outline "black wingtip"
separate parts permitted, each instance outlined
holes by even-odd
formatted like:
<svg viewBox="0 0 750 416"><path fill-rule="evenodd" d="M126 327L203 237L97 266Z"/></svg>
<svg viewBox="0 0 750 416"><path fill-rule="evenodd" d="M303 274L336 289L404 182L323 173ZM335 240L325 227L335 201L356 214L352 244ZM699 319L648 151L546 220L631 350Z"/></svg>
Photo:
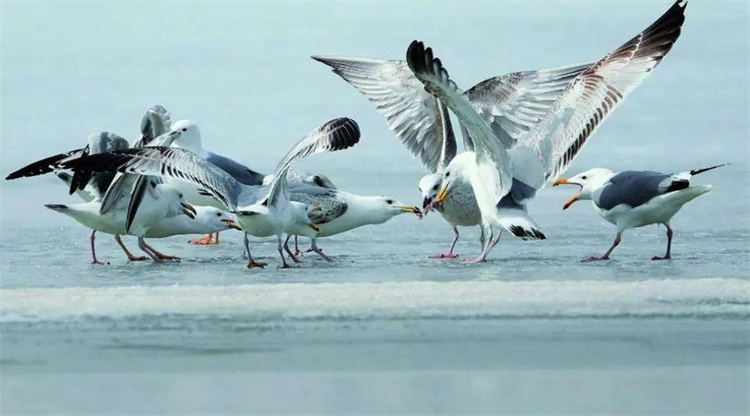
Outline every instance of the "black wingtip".
<svg viewBox="0 0 750 416"><path fill-rule="evenodd" d="M44 206L49 209L56 211L62 211L67 210L70 208L66 205L62 204L45 204Z"/></svg>
<svg viewBox="0 0 750 416"><path fill-rule="evenodd" d="M406 56L406 60L409 67L412 71L416 73L420 73L424 71L426 67L427 60L425 59L426 51L423 42L416 40L412 41L407 50Z"/></svg>
<svg viewBox="0 0 750 416"><path fill-rule="evenodd" d="M331 137L332 150L342 150L353 146L360 141L361 133L358 124L352 119L346 117L342 117L330 121L324 125L324 129L328 130Z"/></svg>
<svg viewBox="0 0 750 416"><path fill-rule="evenodd" d="M725 163L706 168L696 169L690 171L691 176L695 176L695 175L709 171L715 169L725 166L730 165L730 163Z"/></svg>

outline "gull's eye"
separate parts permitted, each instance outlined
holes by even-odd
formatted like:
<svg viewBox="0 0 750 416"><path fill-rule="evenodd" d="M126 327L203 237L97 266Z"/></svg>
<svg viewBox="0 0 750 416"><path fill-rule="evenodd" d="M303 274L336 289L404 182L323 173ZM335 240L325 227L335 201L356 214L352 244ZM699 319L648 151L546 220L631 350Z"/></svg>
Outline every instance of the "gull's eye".
<svg viewBox="0 0 750 416"><path fill-rule="evenodd" d="M450 171L448 171L445 173L445 177L449 177L450 175Z"/></svg>
<svg viewBox="0 0 750 416"><path fill-rule="evenodd" d="M385 201L387 202L386 203L390 205L393 204L393 200L389 199Z"/></svg>
<svg viewBox="0 0 750 416"><path fill-rule="evenodd" d="M183 199L181 198L183 198L183 194L181 192L179 195L179 198Z"/></svg>
<svg viewBox="0 0 750 416"><path fill-rule="evenodd" d="M583 177L580 179L585 180L587 179L587 176L581 176Z"/></svg>
<svg viewBox="0 0 750 416"><path fill-rule="evenodd" d="M220 213L215 214L218 216L216 217L221 217L222 214Z"/></svg>
<svg viewBox="0 0 750 416"><path fill-rule="evenodd" d="M432 189L436 191L437 189L438 191L438 185L436 184Z"/></svg>
<svg viewBox="0 0 750 416"><path fill-rule="evenodd" d="M187 131L187 128L183 128L182 131L185 132Z"/></svg>

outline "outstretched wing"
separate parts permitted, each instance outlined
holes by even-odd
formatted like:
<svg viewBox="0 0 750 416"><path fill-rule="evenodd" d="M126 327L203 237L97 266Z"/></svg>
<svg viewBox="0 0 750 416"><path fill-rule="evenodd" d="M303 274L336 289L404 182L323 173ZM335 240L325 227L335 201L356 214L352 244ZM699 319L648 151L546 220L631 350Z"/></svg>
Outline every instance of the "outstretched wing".
<svg viewBox="0 0 750 416"><path fill-rule="evenodd" d="M12 180L23 177L29 177L36 176L48 173L60 168L60 163L66 160L77 158L84 154L88 149L86 147L48 157L32 163L9 174L5 179L8 180Z"/></svg>
<svg viewBox="0 0 750 416"><path fill-rule="evenodd" d="M404 61L395 61L359 58L330 57L314 56L312 58L331 67L334 72L356 88L370 100L385 118L388 126L414 157L419 159L423 167L432 173L438 171L446 166L456 154L456 142L447 111L443 105L425 90Z"/></svg>
<svg viewBox="0 0 750 416"><path fill-rule="evenodd" d="M62 167L75 170L86 170L96 172L115 172L145 175L166 176L194 184L209 192L213 196L227 207L229 211L236 212L240 195L245 187L225 172L186 149L166 147L146 147L138 149L126 149L103 154L93 155L64 163Z"/></svg>
<svg viewBox="0 0 750 416"><path fill-rule="evenodd" d="M487 122L506 148L512 148L521 137L525 136L546 114L551 108L571 81L588 68L593 65L589 63L544 70L515 72L492 78L483 81L466 91L467 96L480 116Z"/></svg>
<svg viewBox="0 0 750 416"><path fill-rule="evenodd" d="M478 171L488 192L497 204L510 189L512 180L510 158L507 150L502 144L488 124L478 113L468 98L449 77L447 70L443 67L441 61L433 56L431 48L425 48L423 42L413 41L407 51L407 63L415 75L424 85L426 90L448 106L458 118L463 128L467 130L477 156Z"/></svg>
<svg viewBox="0 0 750 416"><path fill-rule="evenodd" d="M294 146L290 150L278 164L274 174L274 178L271 184L266 203L273 205L285 194L287 183L287 172L295 160L315 154L343 150L355 145L360 140L360 129L354 120L345 117L332 120L311 132Z"/></svg>
<svg viewBox="0 0 750 416"><path fill-rule="evenodd" d="M567 88L544 119L535 127L524 141L524 145L532 149L542 167L536 171L542 172L544 176L527 182L543 184L546 180L552 180L564 172L603 121L627 95L639 85L662 60L671 49L680 34L686 5L676 2L664 15L638 35L599 61L576 78Z"/></svg>

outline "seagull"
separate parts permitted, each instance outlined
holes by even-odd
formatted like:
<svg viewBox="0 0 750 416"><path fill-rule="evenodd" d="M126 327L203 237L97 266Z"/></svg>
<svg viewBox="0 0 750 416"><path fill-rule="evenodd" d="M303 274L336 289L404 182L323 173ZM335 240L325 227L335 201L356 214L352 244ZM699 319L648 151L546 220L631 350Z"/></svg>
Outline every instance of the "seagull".
<svg viewBox="0 0 750 416"><path fill-rule="evenodd" d="M83 147L48 157L32 163L8 175L5 179L12 180L24 177L30 177L49 173L60 169L60 165L63 161L79 158L89 154L104 153L108 151L128 148L129 144L127 140L115 134L107 132L92 134L87 139L87 144ZM85 180L81 179L83 174L67 175L62 178L68 185L71 194L77 192L84 200L91 201L102 197L113 181L115 173L95 173ZM96 259L94 246L96 230L92 230L90 237L93 259L92 264L104 264Z"/></svg>
<svg viewBox="0 0 750 416"><path fill-rule="evenodd" d="M652 260L671 260L671 247L673 231L670 225L671 218L687 203L711 190L711 185L691 185L692 176L724 166L724 164L675 174L667 174L649 171L626 171L615 173L605 168L594 168L567 179L558 179L554 181L553 186L568 184L580 186L580 192L564 204L563 211L579 200L592 200L594 208L600 216L617 227L617 234L613 244L602 257L590 257L583 262L609 260L611 254L621 241L622 234L625 230L653 224L661 224L666 227L668 241L666 254L662 256L654 256Z"/></svg>
<svg viewBox="0 0 750 416"><path fill-rule="evenodd" d="M313 56L312 58L329 66L336 73L366 96L386 118L387 125L429 173L419 180L419 189L423 198L424 215L434 208L452 227L454 236L448 253L431 256L435 259L456 259L454 249L459 237L458 226L480 226L482 217L470 181L464 177L456 177L449 194L439 204L435 199L444 179L444 171L457 154L457 145L448 109L443 102L426 91L405 61L358 58ZM571 80L592 64L588 63L547 70L515 72L485 80L467 91L466 96L478 112L487 118L499 137L516 137L528 131L549 109ZM463 130L465 151L473 151L473 144ZM480 227L482 234L480 241L484 248L484 227Z"/></svg>
<svg viewBox="0 0 750 416"><path fill-rule="evenodd" d="M392 198L383 196L362 196L334 189L319 187L306 186L289 189L290 199L307 205L321 208L308 215L311 221L318 229L318 233L311 237L311 250L327 261L333 261L325 255L317 245L317 238L335 235L366 225L373 225L385 223L395 216L406 213L414 213L421 217L421 210L417 207L404 204ZM298 261L287 245L289 238L287 238L283 247L294 261Z"/></svg>
<svg viewBox="0 0 750 416"><path fill-rule="evenodd" d="M292 163L300 158L320 153L344 150L356 144L360 137L359 127L352 119L339 118L330 121L310 133L293 147L278 164L272 182L268 185L245 185L223 170L187 149L171 147L147 147L139 149L126 149L69 161L64 167L72 170L121 172L134 174L161 175L188 182L204 190L219 201L235 216L238 223L245 232L256 237L277 236L278 243L277 248L282 260L281 268L289 267L283 255L282 234L303 235L313 237L319 229L310 221L308 214L320 208L290 200L287 193L287 175ZM263 267L264 263L256 262L250 253L246 235L245 244L249 259L248 268ZM184 132L173 129L170 135L179 136Z"/></svg>
<svg viewBox="0 0 750 416"><path fill-rule="evenodd" d="M443 182L437 197L438 202L443 202L452 191L458 178L470 181L482 215L484 233L489 236L479 257L464 261L468 263L483 261L499 239L500 231L504 229L521 238L546 239L545 235L527 214L525 204L538 190L564 172L586 143L596 129L624 97L639 85L670 50L679 36L684 19L685 6L677 2L654 23L638 35L579 74L568 84L539 121L530 126L527 132L519 135L504 134L502 129L495 128L497 120L477 108L469 99L471 91L464 94L449 77L440 60L434 57L431 48L425 48L422 42L413 41L407 52L407 62L414 75L425 85L425 90L444 103L457 117L468 134L474 150L457 155L445 169ZM492 83L473 93L492 88ZM508 105L514 105L512 98Z"/></svg>
<svg viewBox="0 0 750 416"><path fill-rule="evenodd" d="M99 213L100 201L69 205L59 204L45 204L45 207L68 216L92 230L114 235L116 241L126 254L130 261L146 261L146 257L134 256L122 243L121 236L126 234L138 236L138 247L156 262L167 260L179 260L179 258L161 253L145 242L145 238L164 238L179 235L202 233L210 233L233 229L240 229L229 214L216 208L204 206L194 207L181 201L175 189L163 183L162 185L172 190L163 197L161 207L167 208L166 212L149 212L143 209L137 218L144 218L143 222L136 222L133 231L125 232L125 210L128 200L124 200L120 208L103 215ZM91 247L93 260L91 264L107 264L97 259L94 244L94 235L92 232ZM153 218L163 218L158 221Z"/></svg>
<svg viewBox="0 0 750 416"><path fill-rule="evenodd" d="M121 241L120 234L127 234L139 236L139 245L155 261L176 259L176 257L164 255L146 244L143 240L148 228L161 220L186 213L190 216L195 216L195 208L181 201L182 197L179 192L168 184L162 184L159 177L143 177L131 175L116 175L112 173L96 173L81 169L71 176L59 171L57 176L69 185L71 193L76 192L84 199L85 203L71 205L51 204L47 206L74 218L93 229L90 238L93 259L92 264L105 264L96 258L95 247L95 236L97 231L114 234L116 240L131 261L145 260L145 258L133 256ZM8 175L7 180L40 175L59 170L64 162L81 158L87 155L102 154L112 150L128 149L128 141L114 133L103 132L90 135L85 146L79 149L49 157L33 163ZM157 124L168 123L169 115L162 106L154 106L144 116L141 127L142 138L137 141L136 146L150 143L158 133ZM142 215L131 214L129 207L134 200L149 202ZM131 227L135 222L139 223L132 231Z"/></svg>

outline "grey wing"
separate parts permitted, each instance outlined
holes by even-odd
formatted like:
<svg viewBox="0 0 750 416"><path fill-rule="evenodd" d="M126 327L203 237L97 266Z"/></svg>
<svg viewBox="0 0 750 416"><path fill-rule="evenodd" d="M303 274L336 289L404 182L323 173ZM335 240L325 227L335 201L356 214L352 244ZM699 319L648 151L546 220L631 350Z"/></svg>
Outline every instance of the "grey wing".
<svg viewBox="0 0 750 416"><path fill-rule="evenodd" d="M589 63L544 70L515 72L485 80L474 86L465 93L474 106L479 115L485 119L506 148L511 148L539 122L552 107L566 87L582 72L594 64Z"/></svg>
<svg viewBox="0 0 750 416"><path fill-rule="evenodd" d="M310 193L298 192L290 192L290 200L304 203L309 206L318 206L320 210L311 212L307 215L313 224L324 224L336 219L343 215L348 210L348 204L344 201L336 197L336 192L330 192Z"/></svg>
<svg viewBox="0 0 750 416"><path fill-rule="evenodd" d="M157 137L169 132L172 124L170 113L161 105L155 105L150 108L142 118L140 129L142 137L134 147L142 147L148 144Z"/></svg>
<svg viewBox="0 0 750 416"><path fill-rule="evenodd" d="M113 133L107 132L102 132L98 134L93 134L88 137L88 143L83 154L81 157L91 154L99 154L122 149L127 149L130 145L125 139ZM72 194L77 190L82 190L94 179L95 175L93 172L83 171L76 171L72 178L69 193ZM102 194L108 188L103 186L107 182L100 182L96 184ZM105 180L110 178L103 177Z"/></svg>
<svg viewBox="0 0 750 416"><path fill-rule="evenodd" d="M431 48L425 48L423 42L413 41L407 51L407 63L415 75L424 85L426 90L435 96L449 107L460 121L462 127L467 131L477 155L478 167L478 172L487 190L497 204L507 194L512 185L511 162L508 151L502 144L488 124L478 113L467 97L450 78L447 71L442 65L441 61L433 56Z"/></svg>
<svg viewBox="0 0 750 416"><path fill-rule="evenodd" d="M382 60L361 58L327 57L313 56L314 59L331 67L334 72L356 88L374 104L378 112L385 116L387 125L415 158L419 159L424 168L432 172L438 171L449 163L456 151L456 142L447 112L437 99L425 91L421 83L410 70L404 61Z"/></svg>
<svg viewBox="0 0 750 416"><path fill-rule="evenodd" d="M240 183L253 186L262 185L265 175L254 171L244 165L226 157L213 153L209 152L205 159L226 172L236 179Z"/></svg>
<svg viewBox="0 0 750 416"><path fill-rule="evenodd" d="M145 147L138 149L128 149L77 159L64 164L65 168L98 172L117 172L144 175L166 176L194 184L209 192L212 196L224 204L229 211L236 212L240 199L250 198L253 188L241 184L230 175L186 149L166 147Z"/></svg>
<svg viewBox="0 0 750 416"><path fill-rule="evenodd" d="M526 182L544 182L555 178L564 172L583 147L594 132L622 100L625 96L638 86L662 60L679 37L684 19L684 6L677 2L658 20L638 35L599 61L576 78L566 89L548 114L532 130L522 144L533 149L538 159L543 177Z"/></svg>
<svg viewBox="0 0 750 416"><path fill-rule="evenodd" d="M101 181L107 185L102 192L98 186L92 186L93 179L83 190L77 191L78 196L86 202L90 202L96 200L101 200L109 185L116 174L110 173L99 173L94 176L94 180L99 176L108 176L110 181ZM72 175L64 171L57 170L55 173L58 178L65 183L67 187L70 187L72 180Z"/></svg>
<svg viewBox="0 0 750 416"><path fill-rule="evenodd" d="M287 183L287 174L291 165L295 160L315 154L343 150L355 145L360 140L360 129L354 120L345 117L332 120L311 132L294 146L290 150L277 165L267 198L268 204L275 204L286 191Z"/></svg>
<svg viewBox="0 0 750 416"><path fill-rule="evenodd" d="M117 174L109 187L103 195L99 210L99 214L103 215L113 210L124 197L129 197L135 183L139 175Z"/></svg>
<svg viewBox="0 0 750 416"><path fill-rule="evenodd" d="M619 205L623 204L634 208L646 203L655 197L676 190L685 188L689 185L688 180L657 172L643 171L625 171L615 175L601 188L594 193L593 201L600 209L609 210Z"/></svg>
<svg viewBox="0 0 750 416"><path fill-rule="evenodd" d="M88 145L90 150L89 154L95 154L104 153L116 150L127 149L129 145L128 141L120 136L110 132L102 132L98 134L93 134L88 137Z"/></svg>

